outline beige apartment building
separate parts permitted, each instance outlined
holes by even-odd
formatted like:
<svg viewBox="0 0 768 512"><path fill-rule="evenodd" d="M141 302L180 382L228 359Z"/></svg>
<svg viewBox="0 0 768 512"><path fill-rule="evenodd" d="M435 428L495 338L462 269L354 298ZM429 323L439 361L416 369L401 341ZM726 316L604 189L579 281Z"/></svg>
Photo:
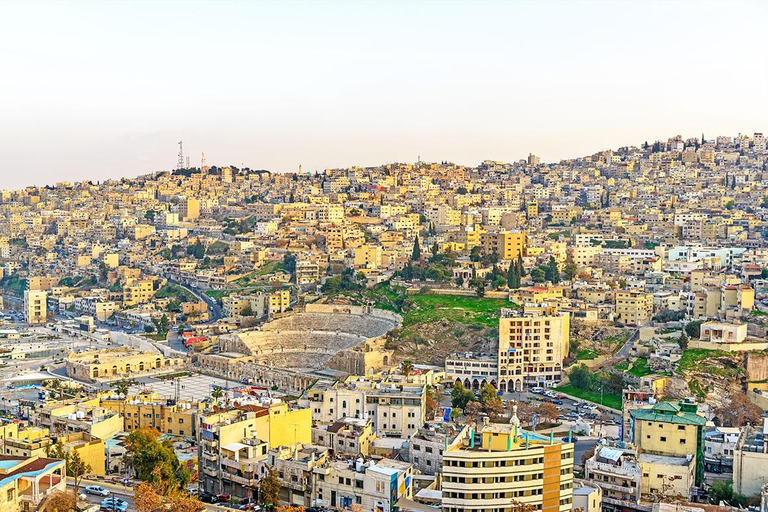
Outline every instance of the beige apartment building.
<svg viewBox="0 0 768 512"><path fill-rule="evenodd" d="M123 306L128 307L144 303L151 301L154 295L153 280L136 280L128 283L123 290Z"/></svg>
<svg viewBox="0 0 768 512"><path fill-rule="evenodd" d="M498 380L497 387L501 392L521 390L525 387L552 387L562 379L562 361L569 348L569 333L570 317L568 313L557 313L554 308L546 305L535 307L528 305L522 312L510 309L502 309L499 323L498 368Z"/></svg>
<svg viewBox="0 0 768 512"><path fill-rule="evenodd" d="M641 326L649 322L653 314L653 294L630 290L620 290L616 292L615 305L615 321L624 324Z"/></svg>
<svg viewBox="0 0 768 512"><path fill-rule="evenodd" d="M24 318L26 323L31 324L42 324L46 322L47 316L47 292L42 290L25 290L24 295Z"/></svg>
<svg viewBox="0 0 768 512"><path fill-rule="evenodd" d="M524 232L496 232L494 233L482 233L480 236L480 241L483 254L489 255L496 254L499 260L511 260L523 255L527 244L527 234Z"/></svg>

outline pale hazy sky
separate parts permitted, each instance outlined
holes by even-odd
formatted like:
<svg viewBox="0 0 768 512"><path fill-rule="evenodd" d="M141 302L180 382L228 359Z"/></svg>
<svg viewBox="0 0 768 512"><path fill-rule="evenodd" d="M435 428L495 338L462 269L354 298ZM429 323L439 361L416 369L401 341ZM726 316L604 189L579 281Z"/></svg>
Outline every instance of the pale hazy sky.
<svg viewBox="0 0 768 512"><path fill-rule="evenodd" d="M278 171L375 164L396 161L447 160L474 165L484 159L513 161L533 152L548 162L675 135L690 136L768 132L768 1L645 1L357 2L224 2L0 1L0 188L142 174L176 167L177 141L182 140L194 166L204 150L208 164L233 164Z"/></svg>

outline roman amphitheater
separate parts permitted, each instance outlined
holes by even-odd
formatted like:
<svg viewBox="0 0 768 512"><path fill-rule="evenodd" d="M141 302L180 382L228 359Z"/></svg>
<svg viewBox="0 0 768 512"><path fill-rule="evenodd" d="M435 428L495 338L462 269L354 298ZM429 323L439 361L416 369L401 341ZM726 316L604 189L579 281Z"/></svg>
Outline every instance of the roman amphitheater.
<svg viewBox="0 0 768 512"><path fill-rule="evenodd" d="M252 362L258 365L302 371L330 368L353 374L372 373L392 364L392 351L384 349L384 336L391 330L399 326L402 320L400 316L389 311L363 306L309 304L299 311L271 321L257 329L221 336L220 342L220 352L244 354L252 357Z"/></svg>

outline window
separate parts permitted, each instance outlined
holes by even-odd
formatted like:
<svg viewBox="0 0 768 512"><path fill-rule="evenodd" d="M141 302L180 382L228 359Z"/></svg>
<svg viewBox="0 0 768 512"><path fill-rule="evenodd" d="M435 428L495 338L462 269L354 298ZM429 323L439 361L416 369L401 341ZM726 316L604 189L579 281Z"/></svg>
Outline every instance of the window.
<svg viewBox="0 0 768 512"><path fill-rule="evenodd" d="M684 439L680 439L680 444L686 444L686 440L683 438Z"/></svg>
<svg viewBox="0 0 768 512"><path fill-rule="evenodd" d="M666 440L667 440L665 436L661 436L660 439L661 442L666 442Z"/></svg>

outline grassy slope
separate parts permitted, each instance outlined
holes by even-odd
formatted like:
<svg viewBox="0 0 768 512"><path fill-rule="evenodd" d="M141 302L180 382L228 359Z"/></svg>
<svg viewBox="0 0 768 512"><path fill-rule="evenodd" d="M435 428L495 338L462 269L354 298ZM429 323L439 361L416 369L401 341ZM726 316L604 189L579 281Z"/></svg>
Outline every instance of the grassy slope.
<svg viewBox="0 0 768 512"><path fill-rule="evenodd" d="M587 391L579 389L569 384L570 385L559 386L554 389L564 394L595 403L600 404L601 402L601 394L598 392ZM602 405L621 411L622 401L620 396L607 393L604 392L602 396Z"/></svg>

